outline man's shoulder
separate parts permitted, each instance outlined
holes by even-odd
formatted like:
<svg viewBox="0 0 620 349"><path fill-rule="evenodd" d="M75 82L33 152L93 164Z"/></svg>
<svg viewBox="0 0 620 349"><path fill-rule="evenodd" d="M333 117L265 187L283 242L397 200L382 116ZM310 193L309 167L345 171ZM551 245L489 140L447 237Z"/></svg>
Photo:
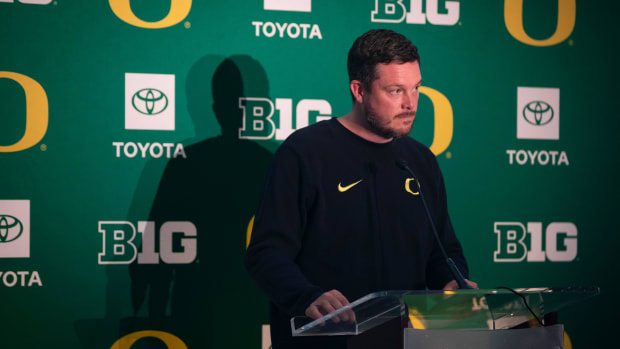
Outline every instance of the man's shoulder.
<svg viewBox="0 0 620 349"><path fill-rule="evenodd" d="M413 152L419 156L434 158L436 157L427 146L416 140L408 136L406 136L398 139L398 146L409 153L413 151Z"/></svg>
<svg viewBox="0 0 620 349"><path fill-rule="evenodd" d="M309 148L314 148L312 149L320 148L327 145L333 137L333 130L330 124L334 120L325 120L299 129L294 132L284 141L282 145L288 147L295 149L302 150Z"/></svg>

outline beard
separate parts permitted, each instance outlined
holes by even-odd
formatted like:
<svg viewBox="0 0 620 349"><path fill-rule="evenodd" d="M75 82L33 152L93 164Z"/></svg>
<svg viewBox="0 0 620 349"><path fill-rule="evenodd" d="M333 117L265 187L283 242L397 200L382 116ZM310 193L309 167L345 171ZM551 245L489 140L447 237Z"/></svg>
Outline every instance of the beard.
<svg viewBox="0 0 620 349"><path fill-rule="evenodd" d="M377 113L369 106L365 109L365 119L370 131L382 137L387 139L392 138L397 138L409 135L411 131L413 125L413 121L406 129L402 130L397 130L389 126L389 121L385 122L381 122L381 119ZM413 116L415 121L416 111L411 111L398 114L391 118L390 120L398 119L404 117L409 117Z"/></svg>

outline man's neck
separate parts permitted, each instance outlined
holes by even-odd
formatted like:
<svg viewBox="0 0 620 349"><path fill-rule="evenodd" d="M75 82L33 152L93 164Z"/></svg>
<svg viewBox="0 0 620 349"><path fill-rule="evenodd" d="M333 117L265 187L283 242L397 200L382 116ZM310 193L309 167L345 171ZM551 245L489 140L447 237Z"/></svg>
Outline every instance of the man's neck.
<svg viewBox="0 0 620 349"><path fill-rule="evenodd" d="M353 107L350 113L336 119L342 124L342 125L350 131L362 138L371 142L378 143L385 143L389 142L394 138L386 138L379 135L375 133L371 130L369 125L362 112L357 102Z"/></svg>

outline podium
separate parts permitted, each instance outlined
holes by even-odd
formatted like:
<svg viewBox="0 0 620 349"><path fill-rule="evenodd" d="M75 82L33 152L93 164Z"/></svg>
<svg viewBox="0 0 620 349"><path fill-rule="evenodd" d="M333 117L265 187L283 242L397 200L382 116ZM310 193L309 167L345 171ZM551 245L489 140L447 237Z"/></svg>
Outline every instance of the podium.
<svg viewBox="0 0 620 349"><path fill-rule="evenodd" d="M538 349L563 348L564 326L557 323L557 312L601 293L598 287L568 288L523 288L514 290L506 288L475 290L435 291L384 291L369 294L339 309L316 320L305 317L295 317L291 319L292 336L350 336L347 341L349 349L383 348L387 349L454 348L501 348L505 349L518 348Z"/></svg>

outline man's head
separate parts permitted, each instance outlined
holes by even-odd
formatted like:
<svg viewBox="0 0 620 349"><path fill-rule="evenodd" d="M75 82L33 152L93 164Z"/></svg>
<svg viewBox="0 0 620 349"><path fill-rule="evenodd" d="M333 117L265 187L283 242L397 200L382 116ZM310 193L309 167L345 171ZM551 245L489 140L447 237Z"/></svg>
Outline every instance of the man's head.
<svg viewBox="0 0 620 349"><path fill-rule="evenodd" d="M418 96L418 88L421 82L421 78L419 66L420 58L416 48L406 37L391 30L380 29L369 31L356 39L348 54L348 68L351 92L354 103L359 103L359 109L366 122L365 125L368 130L386 139L407 135L411 129L417 108Z"/></svg>
<svg viewBox="0 0 620 349"><path fill-rule="evenodd" d="M386 64L393 63L420 62L420 58L416 46L404 36L391 30L385 29L375 29L367 32L356 39L348 53L347 67L350 81L355 80L360 81L365 88L369 89L373 80L377 77L375 68L377 64L382 63Z"/></svg>

